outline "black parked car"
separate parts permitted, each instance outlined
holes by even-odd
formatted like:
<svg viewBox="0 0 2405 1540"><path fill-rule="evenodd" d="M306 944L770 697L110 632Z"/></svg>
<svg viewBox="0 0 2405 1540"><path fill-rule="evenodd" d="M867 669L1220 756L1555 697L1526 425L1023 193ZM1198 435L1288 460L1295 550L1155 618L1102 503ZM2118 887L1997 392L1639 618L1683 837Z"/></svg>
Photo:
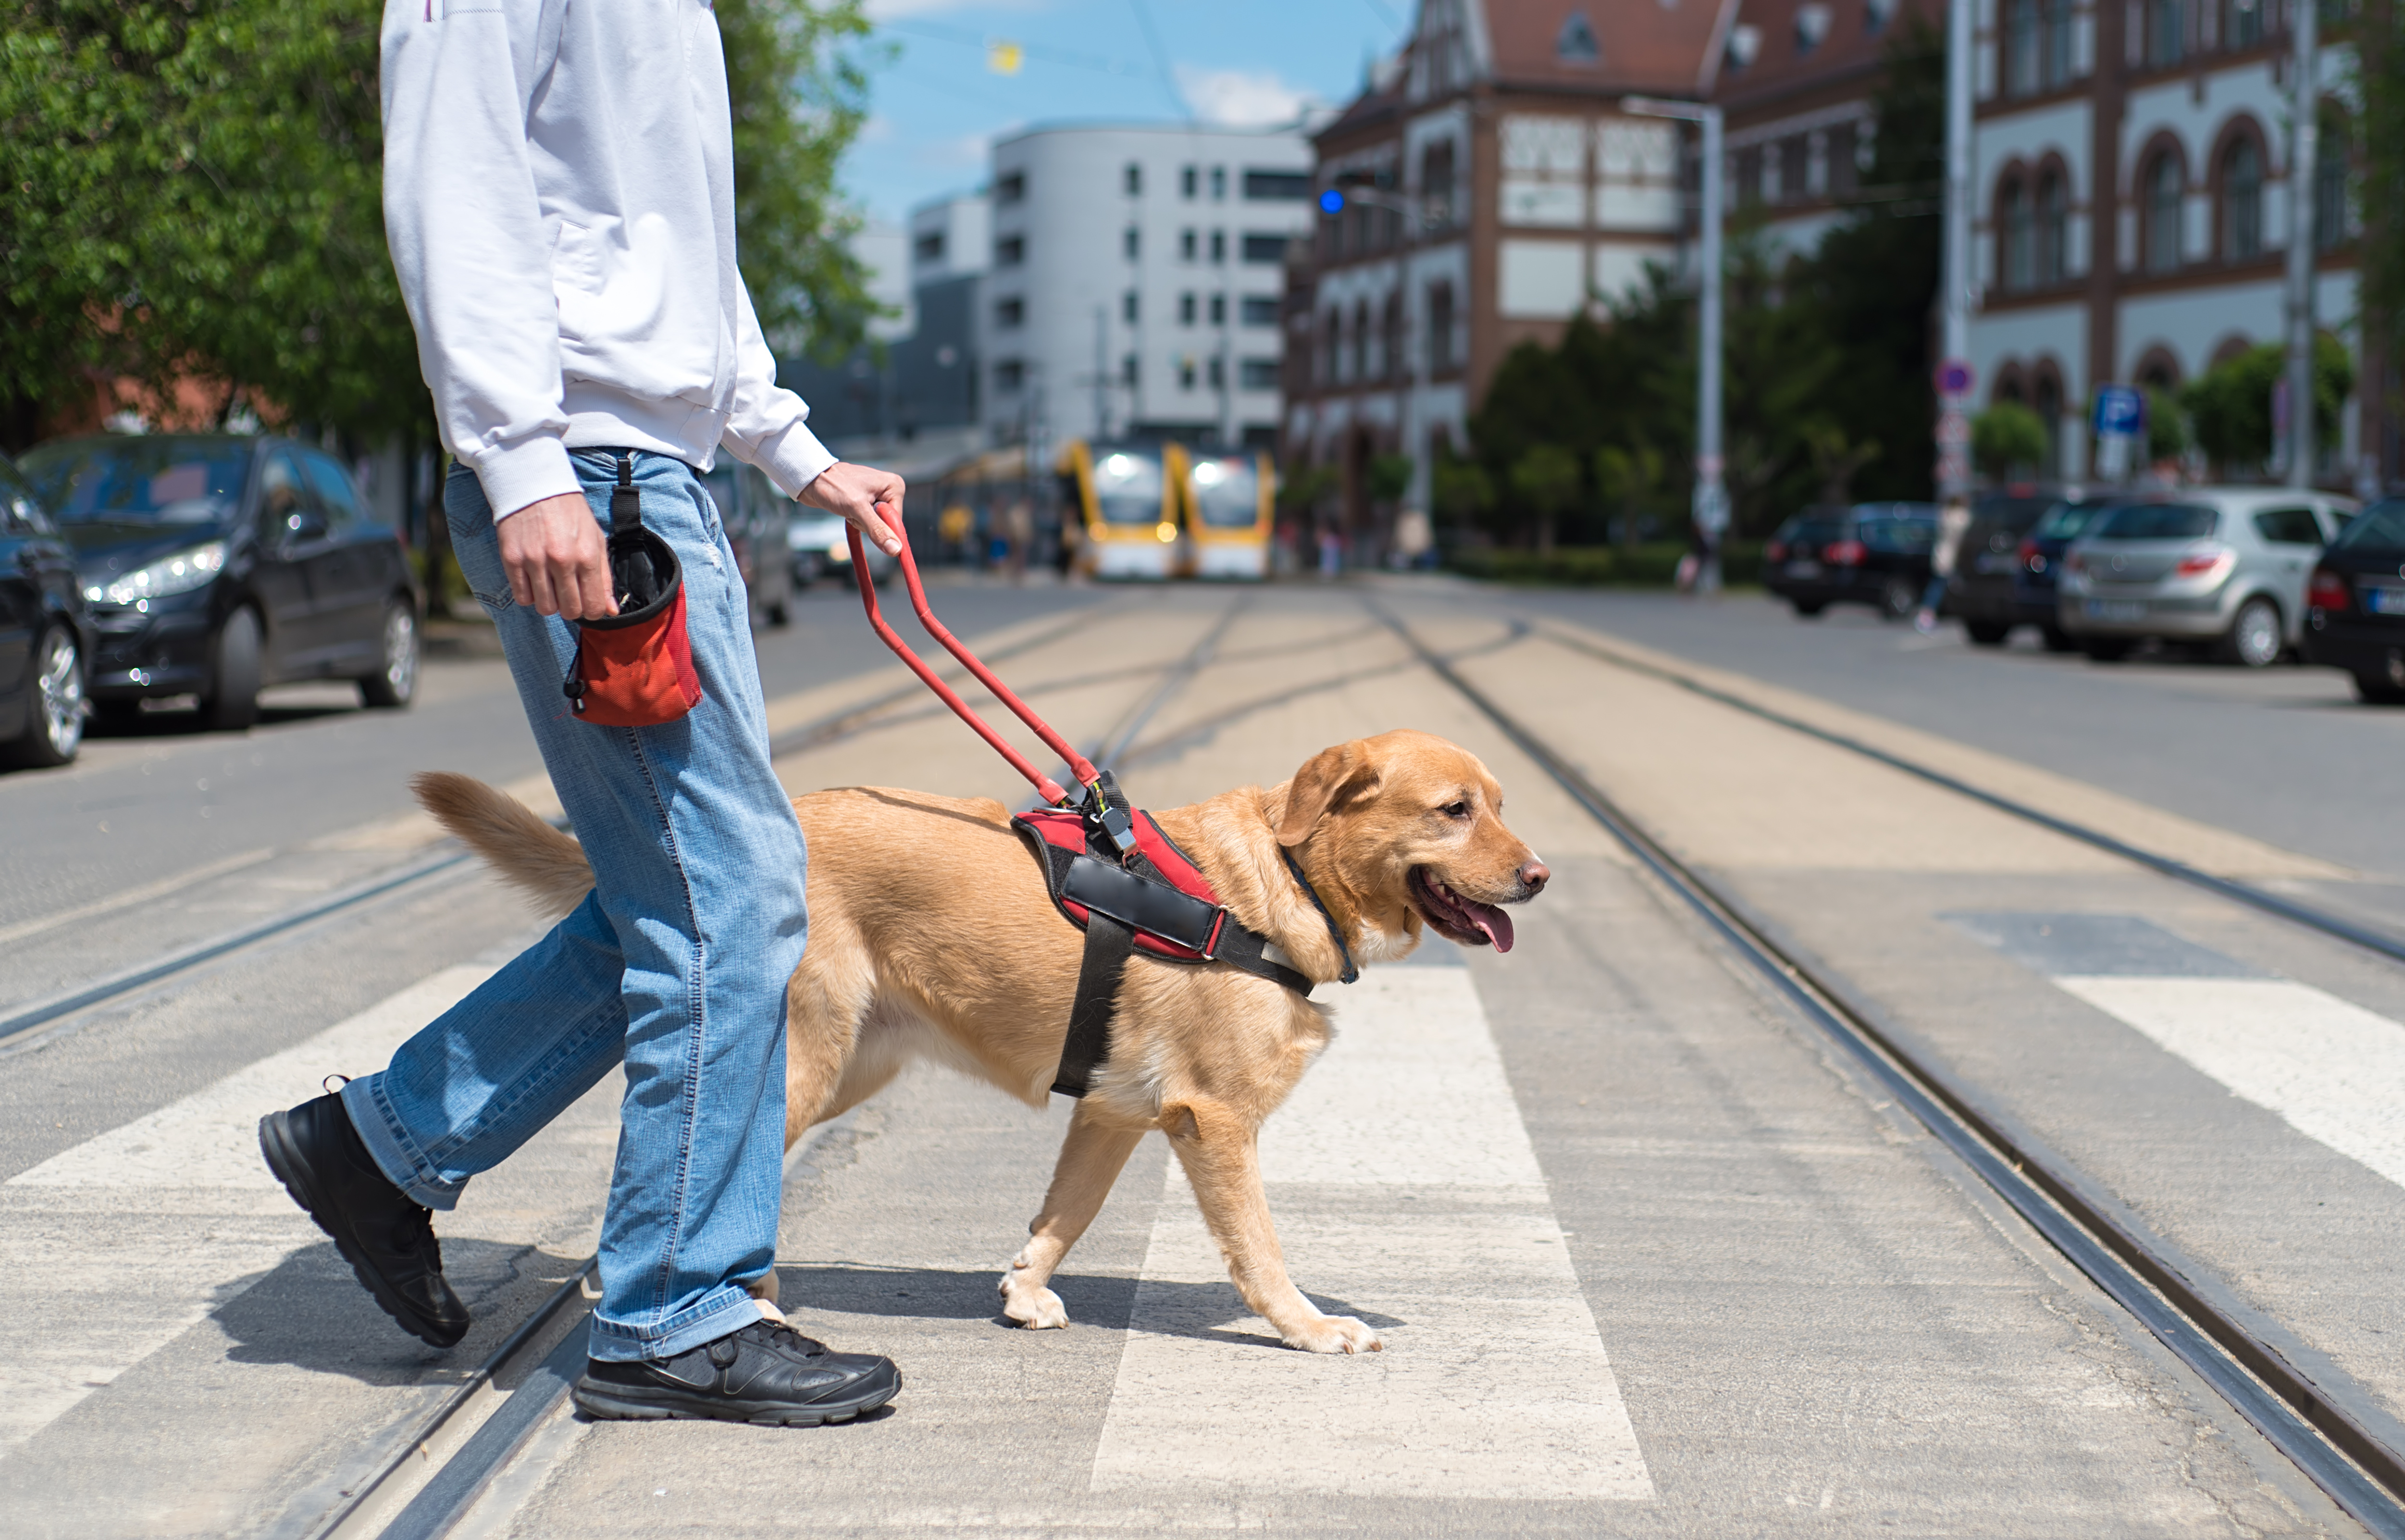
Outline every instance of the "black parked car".
<svg viewBox="0 0 2405 1540"><path fill-rule="evenodd" d="M368 516L345 470L331 457L310 445L274 437L176 434L90 436L46 444L22 457L24 472L73 547L99 643L89 685L92 701L105 715L129 715L145 698L195 695L211 727L239 728L256 720L258 692L265 685L302 679L353 678L368 706L406 707L417 676L419 597L395 531Z"/></svg>
<svg viewBox="0 0 2405 1540"><path fill-rule="evenodd" d="M1790 601L1799 616L1816 616L1831 603L1866 603L1892 621L1912 616L1931 576L1931 554L1937 529L1934 505L1911 502L1879 502L1808 508L1782 524L1766 544L1763 555L1765 587Z"/></svg>
<svg viewBox="0 0 2405 1540"><path fill-rule="evenodd" d="M2042 619L2024 612L2016 589L2025 558L2020 547L2046 514L2060 503L2080 502L2080 489L2021 485L1998 488L1982 495L1973 502L1973 521L1962 538L1946 592L1944 614L1962 620L1970 642L1982 647L2002 645L2016 624L2035 623L2053 629L2052 610Z"/></svg>
<svg viewBox="0 0 2405 1540"><path fill-rule="evenodd" d="M60 536L32 487L4 456L0 458L0 762L31 767L59 766L75 758L83 731L85 696L92 637L71 549Z"/></svg>
<svg viewBox="0 0 2405 1540"><path fill-rule="evenodd" d="M2405 500L2388 500L2370 505L2356 516L2323 552L2310 580L2302 651L2308 662L2344 669L2352 674L2358 698L2367 702L2405 703Z"/></svg>
<svg viewBox="0 0 2405 1540"><path fill-rule="evenodd" d="M2082 501L2068 498L2050 506L2019 542L2013 576L2015 613L2018 620L2039 627L2048 652L2078 651L2081 644L2060 625L2057 590L2062 559L2070 545L2117 504L2108 499Z"/></svg>

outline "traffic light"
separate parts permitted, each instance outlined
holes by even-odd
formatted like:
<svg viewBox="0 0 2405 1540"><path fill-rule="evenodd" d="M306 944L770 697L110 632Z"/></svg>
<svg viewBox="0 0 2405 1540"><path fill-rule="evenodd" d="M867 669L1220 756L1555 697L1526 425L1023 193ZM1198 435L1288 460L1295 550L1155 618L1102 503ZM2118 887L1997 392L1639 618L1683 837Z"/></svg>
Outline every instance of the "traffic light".
<svg viewBox="0 0 2405 1540"><path fill-rule="evenodd" d="M1342 211L1345 204L1344 196L1338 189L1332 187L1322 191L1318 198L1318 205L1325 214L1335 215Z"/></svg>

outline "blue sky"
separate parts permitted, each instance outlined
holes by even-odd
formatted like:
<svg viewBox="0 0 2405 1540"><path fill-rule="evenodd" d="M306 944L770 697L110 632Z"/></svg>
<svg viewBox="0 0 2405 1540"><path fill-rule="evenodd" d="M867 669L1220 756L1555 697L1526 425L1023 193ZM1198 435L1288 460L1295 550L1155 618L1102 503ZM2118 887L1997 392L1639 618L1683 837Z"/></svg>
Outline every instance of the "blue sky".
<svg viewBox="0 0 2405 1540"><path fill-rule="evenodd" d="M1367 60L1397 47L1416 0L868 0L879 47L872 50L871 116L842 166L842 184L854 202L873 218L898 221L916 202L980 183L991 140L1030 123L1079 120L1155 120L1190 116L1240 125L1288 120L1305 102L1340 105L1358 90ZM1017 74L998 73L988 61L995 41L1017 43L1022 50Z"/></svg>

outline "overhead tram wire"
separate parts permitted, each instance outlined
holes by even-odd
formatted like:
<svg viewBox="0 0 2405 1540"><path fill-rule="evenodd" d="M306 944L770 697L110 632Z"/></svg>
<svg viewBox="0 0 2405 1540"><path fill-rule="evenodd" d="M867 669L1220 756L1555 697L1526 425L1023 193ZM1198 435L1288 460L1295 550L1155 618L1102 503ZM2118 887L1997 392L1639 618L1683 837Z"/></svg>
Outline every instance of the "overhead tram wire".
<svg viewBox="0 0 2405 1540"><path fill-rule="evenodd" d="M1978 785L1847 735L1824 728L1667 669L1622 655L1549 624L1541 633L1550 640L1597 661L1674 685L1712 701L1866 758L2164 875L2371 952L2396 962L2405 962L2405 939L2239 880L2221 877Z"/></svg>
<svg viewBox="0 0 2405 1540"><path fill-rule="evenodd" d="M2351 1384L2342 1390L2311 1378L2189 1282L2194 1267L2102 1210L2087 1194L2099 1189L2085 1174L2048 1159L2005 1132L1962 1090L1881 1028L1846 990L1778 945L1735 897L1689 869L1555 750L1467 679L1393 615L1372 601L1371 607L1428 668L1491 722L1807 1020L1864 1068L1928 1130L2075 1266L2126 1309L2341 1506L2382 1540L2405 1540L2405 1458L2367 1429L2366 1421L2386 1422L2369 1395Z"/></svg>

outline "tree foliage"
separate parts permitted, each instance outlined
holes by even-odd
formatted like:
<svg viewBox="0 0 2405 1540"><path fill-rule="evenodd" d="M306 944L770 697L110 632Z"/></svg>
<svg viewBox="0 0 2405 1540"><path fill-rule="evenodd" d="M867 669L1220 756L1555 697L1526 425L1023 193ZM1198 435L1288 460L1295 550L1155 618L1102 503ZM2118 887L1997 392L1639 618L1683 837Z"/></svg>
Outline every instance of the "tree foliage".
<svg viewBox="0 0 2405 1540"><path fill-rule="evenodd" d="M2048 444L2046 426L2036 412L2018 401L2001 400L1975 416L1971 425L1974 461L1991 477L2004 478L2018 469L2028 470L2045 463Z"/></svg>
<svg viewBox="0 0 2405 1540"><path fill-rule="evenodd" d="M2243 475L2259 471L2273 452L2272 393L2285 373L2285 350L2280 343L2265 343L2224 360L2188 383L2179 396L2193 427L2194 437L2219 476ZM2317 337L2314 358L2315 439L2325 446L2340 442L2342 407L2354 386L2353 364L2343 345L2325 332Z"/></svg>
<svg viewBox="0 0 2405 1540"><path fill-rule="evenodd" d="M429 423L428 405L382 231L376 8L350 0L2 0L7 12L0 36L0 439L21 446L48 416L76 412L91 401L94 380L121 375L220 414L237 389L273 413L367 436ZM832 45L865 29L855 0L727 0L719 7L735 100L739 241L765 326L854 337L868 308L859 270L844 253L832 192L835 160L859 123L861 78Z"/></svg>

